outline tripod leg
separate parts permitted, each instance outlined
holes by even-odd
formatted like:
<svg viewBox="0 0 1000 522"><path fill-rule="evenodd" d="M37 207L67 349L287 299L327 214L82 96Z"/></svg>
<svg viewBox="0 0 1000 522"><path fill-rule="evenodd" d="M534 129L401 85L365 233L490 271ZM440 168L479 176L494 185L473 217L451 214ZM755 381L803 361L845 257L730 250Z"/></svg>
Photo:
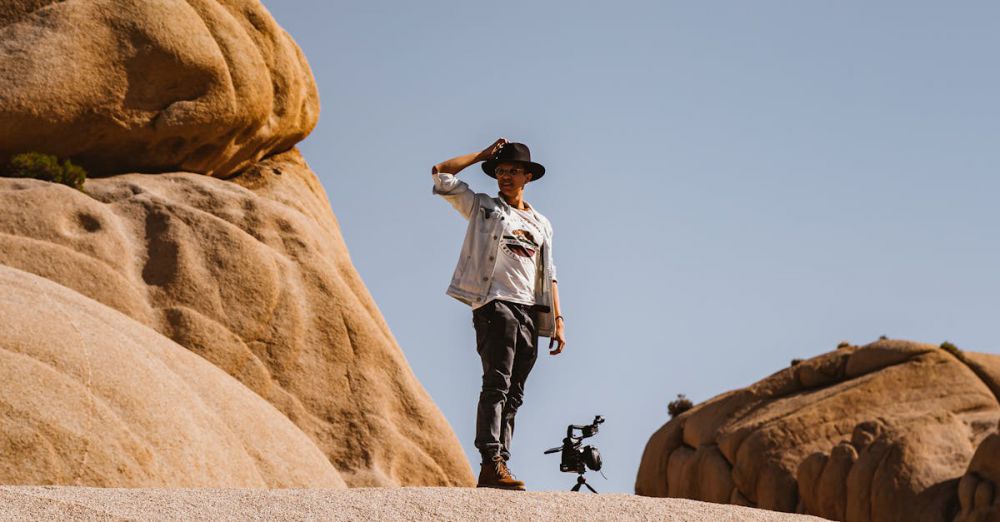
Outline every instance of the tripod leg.
<svg viewBox="0 0 1000 522"><path fill-rule="evenodd" d="M596 494L597 494L597 492L593 487L589 485L589 483L584 482L583 485L584 485L592 492Z"/></svg>
<svg viewBox="0 0 1000 522"><path fill-rule="evenodd" d="M580 490L581 483L578 482L576 485L571 488L571 491L574 492L579 492ZM589 488L589 485L588 486Z"/></svg>

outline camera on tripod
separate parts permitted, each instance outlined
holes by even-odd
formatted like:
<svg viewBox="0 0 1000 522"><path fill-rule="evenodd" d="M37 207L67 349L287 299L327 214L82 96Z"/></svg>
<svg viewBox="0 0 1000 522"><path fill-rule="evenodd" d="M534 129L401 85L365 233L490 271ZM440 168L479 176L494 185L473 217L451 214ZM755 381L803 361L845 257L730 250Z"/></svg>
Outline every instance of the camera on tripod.
<svg viewBox="0 0 1000 522"><path fill-rule="evenodd" d="M597 493L586 481L583 475L588 468L595 471L600 471L602 464L600 453L596 447L589 445L581 447L583 439L592 437L598 433L600 424L604 423L605 419L600 415L596 415L592 424L586 425L569 425L567 429L567 435L563 440L562 445L544 451L544 454L551 454L561 452L560 472L578 473L577 483L571 490L579 492L581 485L585 485L590 491ZM580 431L578 436L574 435L574 431Z"/></svg>

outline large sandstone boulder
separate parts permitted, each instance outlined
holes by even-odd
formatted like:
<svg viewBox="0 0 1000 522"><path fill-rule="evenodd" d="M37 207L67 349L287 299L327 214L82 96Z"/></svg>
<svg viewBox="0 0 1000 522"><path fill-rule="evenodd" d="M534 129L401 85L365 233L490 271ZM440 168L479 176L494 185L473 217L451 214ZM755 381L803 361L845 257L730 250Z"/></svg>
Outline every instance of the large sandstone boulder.
<svg viewBox="0 0 1000 522"><path fill-rule="evenodd" d="M0 452L0 484L59 484L113 487L311 487L345 488L345 483L314 442L272 406L218 368L161 335L114 310L41 277L0 265Z"/></svg>
<svg viewBox="0 0 1000 522"><path fill-rule="evenodd" d="M0 479L131 486L223 483L281 485L309 484L388 485L472 485L472 471L451 429L415 377L351 262L322 186L293 147L317 123L318 101L312 74L299 49L256 0L13 0L0 3L0 163L19 152L39 151L73 159L99 176L119 175L88 180L84 192L34 180L0 179L0 264L45 278L129 317L129 329L143 332L134 344L182 347L232 376L250 396L263 398L301 430L297 439L285 426L245 448L250 460L235 453L239 436L250 436L249 427L230 418L248 398L220 400L218 374L170 369L179 376L142 377L158 391L179 378L198 390L211 411L167 426L198 397L179 398L174 408L155 419L146 411L162 397L156 393L129 403L134 386L115 392L90 390L96 383L73 372L79 356L53 339L59 391L82 393L90 402L75 403L50 389L25 434L0 456L0 469L18 469ZM178 451L175 467L163 472L113 471L111 455L152 429L180 440L197 438L196 452L208 452L218 438L218 451L198 464ZM98 325L87 324L79 331L88 341L77 346L101 354L104 381L113 382L115 360L126 370L145 352L126 353L130 344L103 346L118 339ZM51 414L85 408L67 415L67 423L96 422L90 403L115 399L132 409L102 412L99 421L117 430L102 448L99 434L83 436L68 428L47 432ZM283 460L272 450L267 458L256 455L282 436L324 454L325 465L303 466L300 472L316 475L309 482L283 468L300 462L305 448ZM99 470L85 473L85 461L25 457L49 447L79 448L106 458ZM0 382L0 395L18 398L40 369L22 360L25 379ZM63 332L36 326L30 344L4 348L31 352ZM196 469L187 482L170 479L189 466L215 466L216 461L230 463L202 477ZM20 414L0 411L0 432L19 433ZM12 312L0 320L0 343L25 318ZM44 294L34 303L24 300L29 310L45 307ZM276 421L258 421L254 427L268 431Z"/></svg>
<svg viewBox="0 0 1000 522"><path fill-rule="evenodd" d="M38 151L71 158L97 174L181 171L223 176L243 169L271 153L287 150L307 135L317 122L319 104L312 72L297 46L257 0L5 0L0 7L0 164L19 152Z"/></svg>
<svg viewBox="0 0 1000 522"><path fill-rule="evenodd" d="M677 416L655 433L647 444L636 480L636 492L641 495L682 497L817 515L837 520L860 521L917 520L950 521L959 513L958 484L981 442L996 431L1000 412L997 394L1000 389L1000 356L969 353L905 341L881 340L863 347L847 346L791 366L747 388L720 395ZM995 465L985 464L973 469L975 480L965 479L968 500L995 482ZM994 500L982 493L979 501L969 501L968 513ZM978 450L988 456L993 450L985 444Z"/></svg>
<svg viewBox="0 0 1000 522"><path fill-rule="evenodd" d="M0 179L0 263L47 278L118 311L169 338L222 369L277 408L314 441L349 485L473 485L472 470L450 426L412 373L393 336L353 266L323 188L295 150L263 160L231 182L189 173L133 174L88 180L83 193L60 185L25 179ZM0 460L19 458L3 451Z"/></svg>

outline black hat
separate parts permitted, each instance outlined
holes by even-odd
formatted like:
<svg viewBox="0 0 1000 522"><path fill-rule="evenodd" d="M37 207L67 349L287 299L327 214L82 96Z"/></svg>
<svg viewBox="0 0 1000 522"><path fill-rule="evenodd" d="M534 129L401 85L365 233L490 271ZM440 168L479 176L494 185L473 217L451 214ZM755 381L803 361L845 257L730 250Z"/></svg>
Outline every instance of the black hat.
<svg viewBox="0 0 1000 522"><path fill-rule="evenodd" d="M500 151L492 158L483 162L482 167L483 171L492 178L497 178L494 174L494 170L497 164L503 162L509 162L518 163L524 165L527 170L533 174L531 182L541 178L545 172L545 167L540 164L531 161L529 148L525 145L521 143L507 143L501 147Z"/></svg>

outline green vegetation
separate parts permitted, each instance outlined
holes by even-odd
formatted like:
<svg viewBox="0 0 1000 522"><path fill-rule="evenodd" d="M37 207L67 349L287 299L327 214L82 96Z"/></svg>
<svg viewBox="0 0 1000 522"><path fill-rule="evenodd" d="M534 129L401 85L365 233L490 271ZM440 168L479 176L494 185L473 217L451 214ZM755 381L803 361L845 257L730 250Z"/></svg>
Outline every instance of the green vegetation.
<svg viewBox="0 0 1000 522"><path fill-rule="evenodd" d="M960 349L952 343L948 341L944 341L946 342L941 343L940 348L944 350L961 359L962 358L962 354Z"/></svg>
<svg viewBox="0 0 1000 522"><path fill-rule="evenodd" d="M30 178L59 183L81 190L88 174L83 168L67 160L60 162L56 156L37 152L28 152L13 156L3 172L3 177Z"/></svg>

